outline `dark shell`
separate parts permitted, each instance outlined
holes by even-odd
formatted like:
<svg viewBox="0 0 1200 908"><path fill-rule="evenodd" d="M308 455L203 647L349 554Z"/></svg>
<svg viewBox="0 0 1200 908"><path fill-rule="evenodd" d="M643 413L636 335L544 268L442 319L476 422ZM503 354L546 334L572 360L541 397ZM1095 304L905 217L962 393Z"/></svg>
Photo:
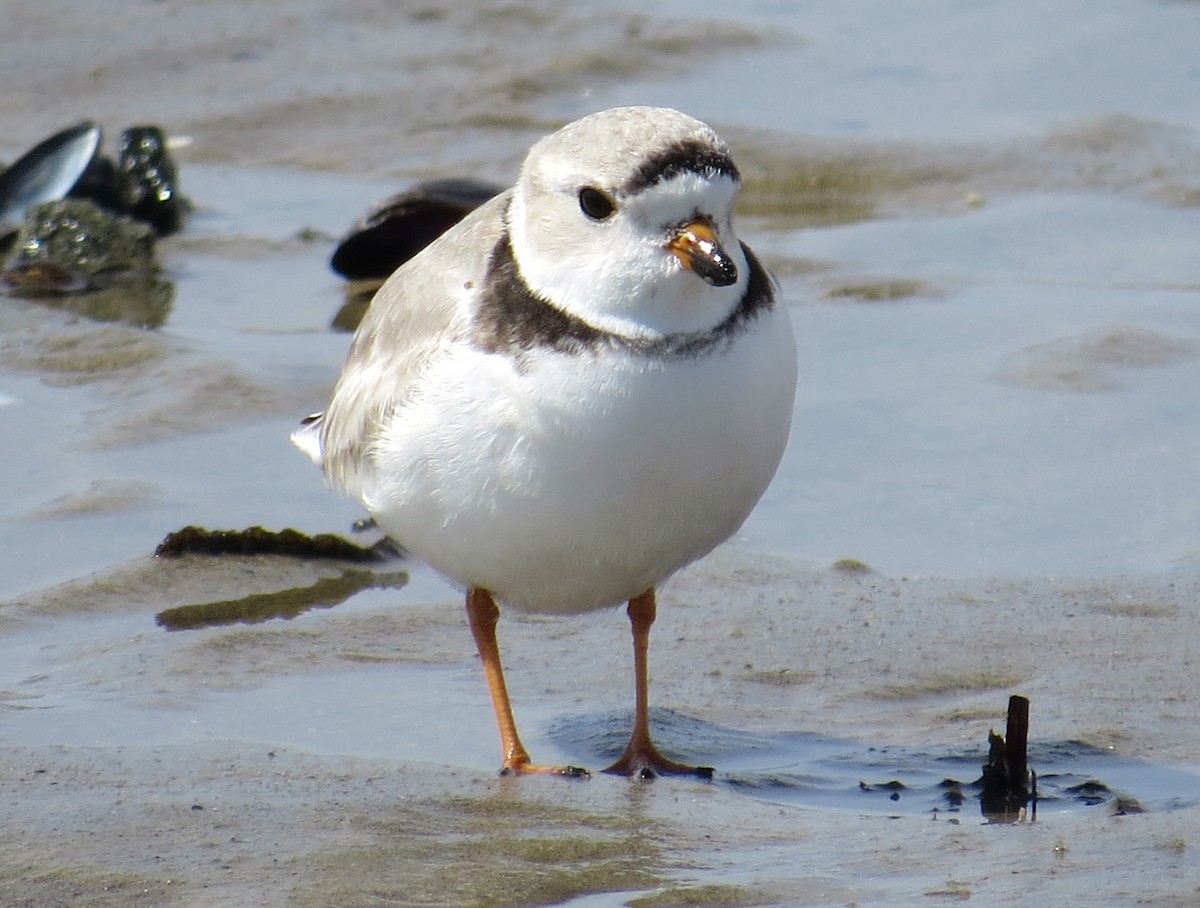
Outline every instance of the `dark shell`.
<svg viewBox="0 0 1200 908"><path fill-rule="evenodd" d="M130 216L153 227L160 236L178 231L189 205L179 190L178 169L168 150L165 133L157 126L136 126L126 129L119 139L116 162L100 153L101 131L94 123L87 121L63 130L38 144L0 174L0 240L4 240L21 225L27 211L36 205L70 198L86 199L115 214Z"/></svg>
<svg viewBox="0 0 1200 908"><path fill-rule="evenodd" d="M361 219L342 240L333 255L330 264L334 271L351 280L382 280L472 211L502 191L503 187L472 179L446 179L421 183L380 203Z"/></svg>
<svg viewBox="0 0 1200 908"><path fill-rule="evenodd" d="M169 153L165 133L158 126L133 126L123 131L118 142L116 162L104 156L97 156L70 195L75 198L87 199L112 212L129 216L153 227L160 237L179 231L189 204L179 190L178 168Z"/></svg>
<svg viewBox="0 0 1200 908"><path fill-rule="evenodd" d="M166 235L177 231L181 225L186 201L179 192L177 168L167 149L166 137L161 129L155 126L133 126L122 133L118 148L116 183L120 198L121 210L135 218L151 225L161 235Z"/></svg>
<svg viewBox="0 0 1200 908"><path fill-rule="evenodd" d="M101 131L93 122L85 121L43 140L0 174L0 233L16 229L24 218L27 210L36 204L64 199L77 184L94 159L101 140Z"/></svg>
<svg viewBox="0 0 1200 908"><path fill-rule="evenodd" d="M112 159L102 154L97 154L68 196L73 199L90 201L106 211L119 214L123 208L117 186L116 168Z"/></svg>

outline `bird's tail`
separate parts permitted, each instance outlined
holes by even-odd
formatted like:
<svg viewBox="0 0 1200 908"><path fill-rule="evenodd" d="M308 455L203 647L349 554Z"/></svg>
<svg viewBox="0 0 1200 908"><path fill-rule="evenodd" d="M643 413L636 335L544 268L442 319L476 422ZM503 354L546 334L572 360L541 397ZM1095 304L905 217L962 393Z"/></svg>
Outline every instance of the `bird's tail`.
<svg viewBox="0 0 1200 908"><path fill-rule="evenodd" d="M323 450L321 438L321 431L324 418L324 412L318 412L305 417L298 428L290 434L290 438L294 445L304 453L319 467L323 466Z"/></svg>

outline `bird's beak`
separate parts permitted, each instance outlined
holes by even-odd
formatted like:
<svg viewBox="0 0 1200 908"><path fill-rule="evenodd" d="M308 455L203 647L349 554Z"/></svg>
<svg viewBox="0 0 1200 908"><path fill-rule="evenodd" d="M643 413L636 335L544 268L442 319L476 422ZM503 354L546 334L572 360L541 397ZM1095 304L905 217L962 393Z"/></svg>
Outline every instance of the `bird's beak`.
<svg viewBox="0 0 1200 908"><path fill-rule="evenodd" d="M685 268L692 271L708 284L719 287L730 286L738 280L737 266L717 241L715 229L710 221L698 219L681 226L665 248L677 257Z"/></svg>

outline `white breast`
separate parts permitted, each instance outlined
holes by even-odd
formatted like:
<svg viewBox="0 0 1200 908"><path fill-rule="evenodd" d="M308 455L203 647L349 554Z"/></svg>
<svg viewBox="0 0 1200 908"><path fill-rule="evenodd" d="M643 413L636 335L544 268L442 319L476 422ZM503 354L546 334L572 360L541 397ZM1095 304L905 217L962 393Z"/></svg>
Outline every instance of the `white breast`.
<svg viewBox="0 0 1200 908"><path fill-rule="evenodd" d="M362 497L382 529L458 584L486 587L508 604L530 611L568 613L617 604L642 592L715 547L737 530L770 482L787 441L795 386L795 344L786 313L778 309L762 313L725 349L703 356L660 359L611 350L573 355L537 349L518 364L504 354L488 354L464 344L451 347L428 368L411 400L388 424L371 454L374 470Z"/></svg>

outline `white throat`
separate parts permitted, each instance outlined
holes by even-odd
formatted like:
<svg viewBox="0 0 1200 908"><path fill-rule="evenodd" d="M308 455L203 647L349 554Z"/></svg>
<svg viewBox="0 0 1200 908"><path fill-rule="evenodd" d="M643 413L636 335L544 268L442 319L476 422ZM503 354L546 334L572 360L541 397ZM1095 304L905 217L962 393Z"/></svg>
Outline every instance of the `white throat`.
<svg viewBox="0 0 1200 908"><path fill-rule="evenodd" d="M601 223L590 222L569 206L544 207L541 197L531 203L528 193L517 190L512 197L508 221L513 250L522 277L536 294L600 330L635 339L708 332L728 318L744 296L748 278L748 263L729 222L728 212L737 185L727 179L707 180L693 173L652 186L623 203L619 215ZM702 209L715 212L723 246L738 270L738 281L724 288L710 285L666 249L671 227L684 223Z"/></svg>

